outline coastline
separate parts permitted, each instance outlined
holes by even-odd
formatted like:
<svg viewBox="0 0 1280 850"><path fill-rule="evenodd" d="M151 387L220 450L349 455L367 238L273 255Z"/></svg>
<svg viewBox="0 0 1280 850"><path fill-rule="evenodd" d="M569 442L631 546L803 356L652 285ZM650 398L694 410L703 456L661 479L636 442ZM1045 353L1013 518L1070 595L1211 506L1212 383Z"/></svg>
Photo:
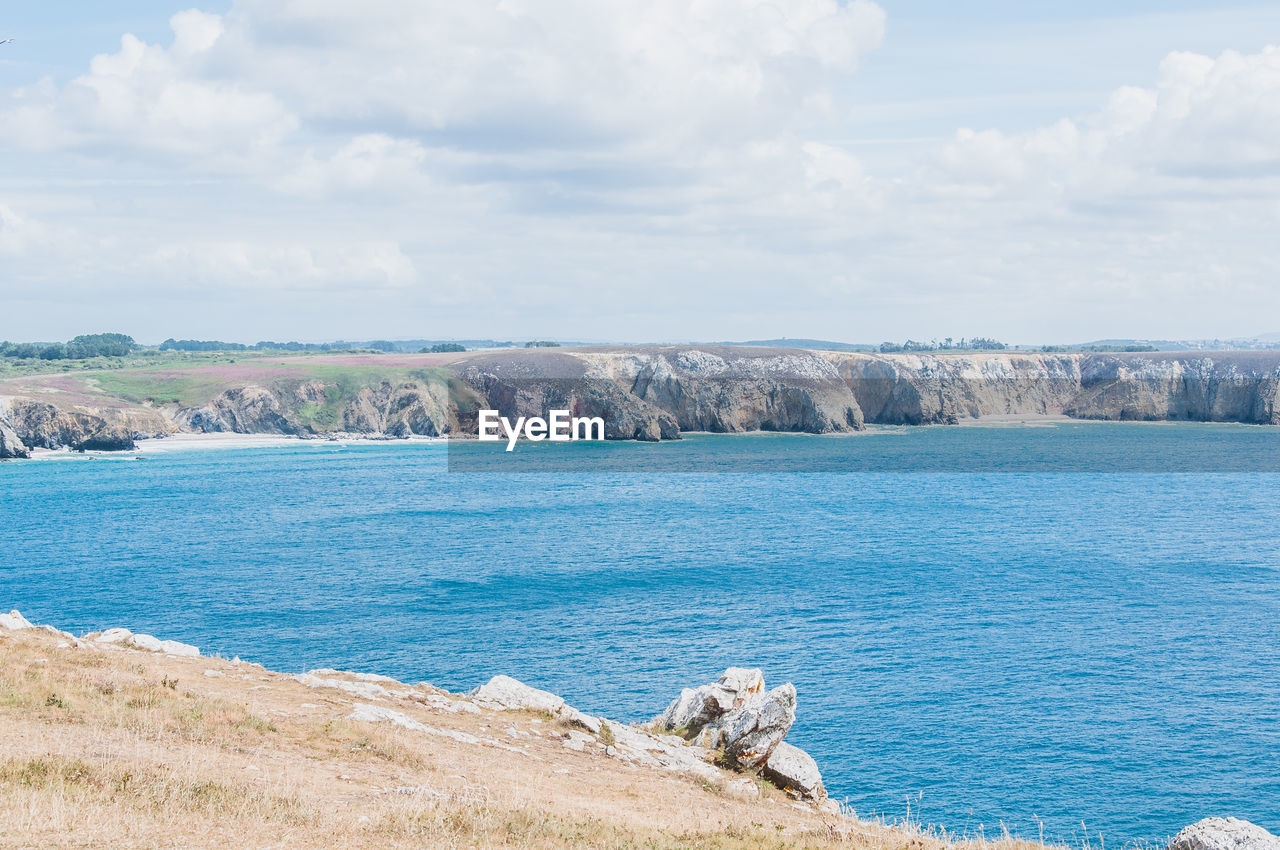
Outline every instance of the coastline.
<svg viewBox="0 0 1280 850"><path fill-rule="evenodd" d="M453 846L725 848L900 850L1041 850L1062 845L1039 840L952 833L912 821L867 820L840 804L780 778L725 761L732 748L711 753L660 729L700 709L700 693L740 693L738 713L792 686L765 691L758 672L731 667L717 684L683 692L650 724L634 726L584 714L554 695L500 675L466 693L451 693L427 683L409 684L376 674L325 669L290 675L240 660L205 656L194 646L116 628L81 636L30 623L16 610L0 616L0 679L7 691L0 710L0 825L42 845L165 843L214 847L255 834L287 835L277 846L317 847L420 846L423 838ZM1188 826L1166 843L1167 850L1276 850L1280 839L1249 821L1210 816Z"/></svg>
<svg viewBox="0 0 1280 850"><path fill-rule="evenodd" d="M32 448L28 461L82 460L87 458L128 460L191 451L237 450L322 445L341 447L352 445L385 445L389 444L420 445L444 444L449 437L377 437L366 435L330 435L302 436L271 434L220 432L216 433L178 433L166 436L135 439L134 449L76 451L66 447L55 449Z"/></svg>

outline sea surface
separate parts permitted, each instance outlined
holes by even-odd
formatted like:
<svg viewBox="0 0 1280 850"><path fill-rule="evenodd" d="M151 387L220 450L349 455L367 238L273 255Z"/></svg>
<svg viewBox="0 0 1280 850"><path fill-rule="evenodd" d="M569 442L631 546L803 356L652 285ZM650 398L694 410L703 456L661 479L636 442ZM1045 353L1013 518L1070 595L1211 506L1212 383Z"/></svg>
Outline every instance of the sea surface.
<svg viewBox="0 0 1280 850"><path fill-rule="evenodd" d="M852 437L694 435L677 445L556 445L584 460L579 471L505 473L493 455L487 473L452 472L444 445L300 443L288 446L161 451L0 464L0 608L77 631L122 625L291 672L323 667L365 670L463 691L500 672L561 694L582 710L637 722L657 714L682 687L710 681L730 665L760 666L770 686L792 680L799 691L798 719L789 739L816 756L831 792L865 816L905 817L960 833L1001 832L1112 844L1155 842L1207 814L1237 814L1280 833L1280 475L1261 470L1280 456L1280 430L1238 426L1085 424L1034 428L923 428ZM1228 472L1112 472L1124 463L1082 464L1079 458L1127 456L1146 444L1160 457L1179 457L1203 445L1261 462ZM949 471L900 471L902 456L969 458ZM1004 470L999 457L1064 457L1063 472L1050 465ZM652 469L644 461L663 452L679 452L683 463Z"/></svg>

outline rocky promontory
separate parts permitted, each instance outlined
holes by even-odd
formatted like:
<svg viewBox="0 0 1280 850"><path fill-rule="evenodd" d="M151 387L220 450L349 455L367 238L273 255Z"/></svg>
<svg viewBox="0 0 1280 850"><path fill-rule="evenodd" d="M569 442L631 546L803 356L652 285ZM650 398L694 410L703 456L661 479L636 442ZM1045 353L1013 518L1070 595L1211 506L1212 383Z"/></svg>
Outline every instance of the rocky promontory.
<svg viewBox="0 0 1280 850"><path fill-rule="evenodd" d="M239 660L205 655L196 646L118 627L79 636L29 620L14 610L0 618L0 843L13 846L388 847L453 846L716 848L735 850L758 847L861 850L1044 850L1045 844L1008 837L995 840L923 830L916 824L863 820L828 798L814 759L784 740L796 716L796 691L789 683L767 689L757 669L730 668L715 682L685 689L649 724L631 725L588 714L556 695L499 674L464 694L380 675L325 668L292 675ZM1167 850L1280 850L1280 839L1255 824L1232 817L1208 817L1180 831Z"/></svg>
<svg viewBox="0 0 1280 850"><path fill-rule="evenodd" d="M460 355L362 355L264 358L261 367L197 366L131 374L124 390L93 375L38 375L0 382L0 457L23 457L32 449L110 450L131 448L135 439L183 432L269 434L317 437L339 434L385 438L476 436L478 410L495 409L505 416L543 416L552 408L604 419L607 439L652 441L678 439L686 431L725 433L769 431L821 434L861 430L867 425L952 424L985 417L1056 416L1088 420L1229 422L1280 425L1280 352L1220 352L1105 354L1009 352L962 354L881 354L687 345L494 351Z"/></svg>

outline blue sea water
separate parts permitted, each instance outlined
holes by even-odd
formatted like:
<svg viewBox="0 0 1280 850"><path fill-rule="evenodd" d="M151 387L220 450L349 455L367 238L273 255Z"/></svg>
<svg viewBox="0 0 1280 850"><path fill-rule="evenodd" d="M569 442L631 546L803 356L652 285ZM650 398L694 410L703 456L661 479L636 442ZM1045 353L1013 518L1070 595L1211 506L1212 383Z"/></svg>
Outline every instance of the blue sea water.
<svg viewBox="0 0 1280 850"><path fill-rule="evenodd" d="M999 464L972 464L970 472L836 472L907 452L990 458L1027 451L1104 456L1126 441L1156 441L1162 454L1208 441L1226 452L1279 452L1275 430L1227 426L1082 425L1051 428L927 428L876 437L693 436L677 448L701 473L671 471L515 474L450 473L443 445L306 443L270 448L172 451L135 461L122 458L0 464L0 606L76 631L123 625L292 672L324 666L371 671L466 690L500 671L564 695L583 710L636 721L654 716L681 687L712 680L729 665L760 666L771 684L792 680L799 691L798 719L789 739L817 757L832 793L864 815L911 816L959 832L999 832L1115 843L1158 840L1206 814L1235 814L1280 832L1280 475L1259 472L999 471ZM670 447L609 444L583 457L641 457ZM766 471L801 453L821 472Z"/></svg>

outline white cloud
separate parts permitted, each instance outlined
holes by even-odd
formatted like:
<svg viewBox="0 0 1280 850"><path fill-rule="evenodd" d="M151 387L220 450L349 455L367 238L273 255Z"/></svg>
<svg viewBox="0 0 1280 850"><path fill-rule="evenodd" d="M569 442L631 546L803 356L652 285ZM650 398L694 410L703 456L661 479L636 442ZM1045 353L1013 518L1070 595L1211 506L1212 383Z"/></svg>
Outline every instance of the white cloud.
<svg viewBox="0 0 1280 850"><path fill-rule="evenodd" d="M732 320L748 331L864 338L925 333L921 321L955 334L1036 335L1064 325L1087 326L1103 305L1122 306L1129 321L1148 303L1164 323L1241 322L1280 303L1268 290L1280 160L1280 50L1216 57L1171 53L1143 86L1119 87L1088 115L1064 117L1027 132L962 129L900 172L877 171L836 140L848 134L850 76L884 34L884 14L873 2L824 0L504 0L492 3L307 0L238 0L224 16L189 10L173 17L171 44L147 44L126 34L119 51L93 58L86 73L60 86L46 80L11 93L0 105L8 145L45 164L45 194L79 198L59 225L77 234L74 260L15 210L0 206L0 251L23 260L10 279L16 284L62 277L177 298L208 291L252 305L267 292L311 292L321 305L349 290L385 294L394 311L339 315L381 336L380 322L411 322L443 304L475 334L587 333L570 325L599 318L593 337L730 336ZM98 179L127 170L137 190L54 183L72 165ZM638 296L656 304L688 304L680 328L649 308L629 327ZM1091 310L1064 311L1063 298L1097 302Z"/></svg>
<svg viewBox="0 0 1280 850"><path fill-rule="evenodd" d="M960 130L941 156L942 169L952 182L1015 192L1052 185L1071 197L1137 195L1158 191L1205 192L1207 199L1216 199L1217 192L1203 183L1241 177L1253 179L1280 175L1280 48L1270 47L1253 56L1227 52L1216 58L1186 53L1171 53L1160 65L1155 88L1118 88L1098 112L1080 120L1064 119L1051 126L1024 133Z"/></svg>
<svg viewBox="0 0 1280 850"><path fill-rule="evenodd" d="M210 287L225 292L266 287L291 291L315 291L334 290L348 294L408 286L419 279L413 263L394 242L339 242L320 244L280 243L218 242L167 245L157 250L138 264L142 270L169 276L179 269L184 286L197 288Z"/></svg>
<svg viewBox="0 0 1280 850"><path fill-rule="evenodd" d="M3 117L15 143L33 149L76 148L122 155L157 152L223 160L271 148L296 128L298 122L275 96L238 80L204 78L202 73L223 32L219 17L189 10L173 17L174 42L169 48L146 44L130 34L123 35L119 52L94 56L87 74L75 78L59 91L47 82L14 92Z"/></svg>

